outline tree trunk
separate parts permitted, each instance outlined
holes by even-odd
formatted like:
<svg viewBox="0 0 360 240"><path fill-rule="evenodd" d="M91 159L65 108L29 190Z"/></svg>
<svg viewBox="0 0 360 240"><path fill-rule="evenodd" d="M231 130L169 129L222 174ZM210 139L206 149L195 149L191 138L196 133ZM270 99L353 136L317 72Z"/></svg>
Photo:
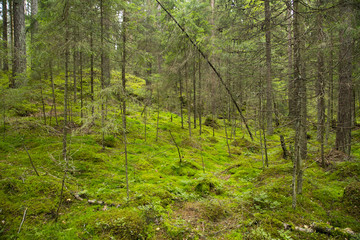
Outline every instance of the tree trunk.
<svg viewBox="0 0 360 240"><path fill-rule="evenodd" d="M199 84L198 91L199 91L198 96L198 109L199 125L199 134L201 137L202 131L202 110L201 93L201 61L201 57L199 52L199 58L198 75L199 75L198 78L199 78L198 83Z"/></svg>
<svg viewBox="0 0 360 240"><path fill-rule="evenodd" d="M273 113L272 92L271 66L271 40L270 21L271 19L270 0L266 0L264 1L265 5L265 17L266 39L266 81L267 85L266 92L266 108L267 130L267 134L272 135L273 133L273 121L272 117Z"/></svg>
<svg viewBox="0 0 360 240"><path fill-rule="evenodd" d="M122 50L123 54L122 55L122 81L123 99L122 103L123 111L122 115L123 125L124 149L125 147L125 168L126 180L127 198L129 201L129 189L128 172L128 168L127 147L127 135L126 130L127 132L126 119L126 74L125 76L126 70L126 37L127 19L125 10L124 9L123 15L123 19L122 44L123 42Z"/></svg>
<svg viewBox="0 0 360 240"><path fill-rule="evenodd" d="M55 88L53 76L52 63L52 62L50 59L49 65L50 77L52 89L52 96L54 111L56 122L57 127L58 125L57 110L56 105L56 101Z"/></svg>
<svg viewBox="0 0 360 240"><path fill-rule="evenodd" d="M325 167L324 150L324 143L325 121L325 83L324 79L325 75L324 62L324 55L322 45L324 38L324 34L322 28L322 12L319 12L317 18L317 23L318 45L318 54L317 58L318 70L318 76L316 84L317 108L317 139L320 143L321 147L321 160L323 167ZM322 4L322 0L318 0L318 8L321 8Z"/></svg>
<svg viewBox="0 0 360 240"><path fill-rule="evenodd" d="M352 25L352 8L350 4L345 1L341 1L341 5L340 9L343 23L340 30L339 35L340 39L339 60L339 83L338 106L338 116L336 134L336 149L350 155L351 149L351 138L352 118L353 94L352 71L353 41L349 29Z"/></svg>
<svg viewBox="0 0 360 240"><path fill-rule="evenodd" d="M90 36L90 49L91 53L90 58L90 84L91 90L90 94L91 98L91 105L92 105L91 109L92 117L94 117L94 54L93 37L93 31L91 31Z"/></svg>
<svg viewBox="0 0 360 240"><path fill-rule="evenodd" d="M196 129L196 125L197 111L196 93L196 63L195 59L196 59L194 56L193 69L193 108L194 124L194 129Z"/></svg>
<svg viewBox="0 0 360 240"><path fill-rule="evenodd" d="M182 84L182 80L180 70L179 73L179 82L180 86L178 87L180 87L179 92L180 90L179 94L180 94L179 98L180 102L180 108L181 122L181 126L182 130L184 128L183 119L183 98L182 91L183 89Z"/></svg>
<svg viewBox="0 0 360 240"><path fill-rule="evenodd" d="M35 45L35 36L37 32L38 28L38 22L36 18L36 16L38 13L38 0L31 0L31 46L33 49L33 51L36 46ZM34 64L34 59L32 59L36 57L36 50L35 53L31 54L33 55L31 58L31 68L32 70L35 69ZM38 70L37 68L36 70Z"/></svg>
<svg viewBox="0 0 360 240"><path fill-rule="evenodd" d="M292 34L293 14L293 1L290 0L286 2L287 6L287 22L288 28L287 26L288 40L288 73L287 71L289 81L288 84L288 103L289 115L290 119L294 119L296 114L296 97L294 93L295 85L295 83L293 73L293 39Z"/></svg>
<svg viewBox="0 0 360 240"><path fill-rule="evenodd" d="M8 32L7 7L7 2L8 1L4 0L2 2L2 8L3 26L3 49L4 53L3 60L3 71L7 71L9 70L8 61Z"/></svg>
<svg viewBox="0 0 360 240"><path fill-rule="evenodd" d="M294 83L295 87L294 92L297 97L295 112L295 154L294 158L295 164L294 164L296 171L296 192L298 195L301 191L302 175L302 163L303 161L301 151L302 153L302 140L303 142L302 133L302 116L303 112L301 108L302 108L302 99L303 95L302 88L303 80L300 73L301 64L300 49L300 45L301 47L300 41L299 10L299 0L293 0L294 16L294 22L293 20L294 26L293 25L294 33Z"/></svg>
<svg viewBox="0 0 360 240"><path fill-rule="evenodd" d="M83 117L83 61L82 57L83 59L82 51L80 51L80 60L79 58L80 62L80 97L81 107L80 111L81 109L81 115L80 113L81 119L83 119L84 115ZM82 120L80 121L82 122Z"/></svg>
<svg viewBox="0 0 360 240"><path fill-rule="evenodd" d="M73 56L73 78L74 94L73 92L74 96L73 100L74 102L74 106L76 105L77 99L77 53L76 49L74 49Z"/></svg>
<svg viewBox="0 0 360 240"><path fill-rule="evenodd" d="M13 66L13 70L12 79L10 87L15 88L19 86L18 82L25 78L24 74L26 73L26 41L25 25L24 0L13 0L13 11L14 11L13 15L14 21L14 47Z"/></svg>

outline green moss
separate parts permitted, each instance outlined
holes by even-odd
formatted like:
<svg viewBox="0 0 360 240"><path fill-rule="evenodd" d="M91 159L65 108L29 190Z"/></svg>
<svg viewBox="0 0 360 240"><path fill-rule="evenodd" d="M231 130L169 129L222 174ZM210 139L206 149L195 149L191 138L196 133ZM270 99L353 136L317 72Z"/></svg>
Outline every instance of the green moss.
<svg viewBox="0 0 360 240"><path fill-rule="evenodd" d="M348 212L355 216L360 216L360 182L354 182L350 184L344 189L343 202L344 206Z"/></svg>
<svg viewBox="0 0 360 240"><path fill-rule="evenodd" d="M104 212L100 212L91 218L90 223L86 222L82 224L91 224L94 228L95 232L101 236L101 238L114 238L118 239L131 240L146 239L146 232L145 234L146 226L146 222L140 211L134 208L130 208L120 209L112 208L109 210Z"/></svg>

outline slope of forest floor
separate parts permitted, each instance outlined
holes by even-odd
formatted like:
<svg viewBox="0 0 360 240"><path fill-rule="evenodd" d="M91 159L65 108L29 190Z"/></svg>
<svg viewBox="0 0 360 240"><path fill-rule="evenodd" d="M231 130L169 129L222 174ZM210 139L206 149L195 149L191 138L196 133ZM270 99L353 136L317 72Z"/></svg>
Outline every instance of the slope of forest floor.
<svg viewBox="0 0 360 240"><path fill-rule="evenodd" d="M323 169L319 163L319 145L316 141L316 130L309 129L309 157L305 162L303 193L298 196L296 210L292 209L292 160L283 158L278 134L282 133L289 144L293 135L292 129L279 128L274 135L268 137L269 167L264 168L259 141L259 133L255 134L255 142L250 140L240 125L231 134L232 126L227 127L231 157L229 156L223 120L218 119L217 123L220 127L214 130L208 126L203 126L203 133L199 135L199 128L193 129L191 138L186 125L182 130L180 117L174 113L160 111L158 138L156 134L157 107L148 107L147 135L145 140L145 119L141 113L144 106L133 100L127 111L128 128L128 150L130 199L127 200L124 159L124 148L121 127L121 117L116 102L109 102L108 120L111 124L105 138L105 151L101 145L101 127L98 118L92 126L90 119L85 120L82 128L79 110L74 108L68 143L69 166L59 219L55 222L65 164L61 157L62 143L62 112L61 101L58 102L59 126L56 125L54 117L44 125L40 107L27 98L7 110L5 124L1 123L0 163L0 239L242 239L360 239L360 222L359 205L344 198L344 190L349 186L359 189L360 167L360 128L353 131L353 156L351 160L332 149L334 133L330 135L326 152L327 168ZM130 77L129 84L134 95L141 94L143 86L138 78ZM170 129L182 155L180 163L177 149L170 135ZM35 173L25 148L28 152L40 176ZM312 233L313 226L321 226ZM58 100L63 96L58 91Z"/></svg>

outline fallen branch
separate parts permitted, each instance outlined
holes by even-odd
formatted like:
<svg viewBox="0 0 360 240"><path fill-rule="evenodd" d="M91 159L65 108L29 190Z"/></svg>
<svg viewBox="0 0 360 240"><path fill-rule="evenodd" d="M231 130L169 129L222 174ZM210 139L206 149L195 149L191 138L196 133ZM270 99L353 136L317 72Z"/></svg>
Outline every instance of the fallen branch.
<svg viewBox="0 0 360 240"><path fill-rule="evenodd" d="M20 233L21 229L26 217L27 209L28 209L27 207L24 211L23 217L21 223L19 227L18 234Z"/></svg>
<svg viewBox="0 0 360 240"><path fill-rule="evenodd" d="M309 233L315 233L313 232L334 236L339 236L349 238L354 235L355 235L355 232L354 232L349 228L342 229L328 225L324 225L316 223L313 223L309 226L305 225L302 227L295 226L288 224L284 223L284 229L287 230L291 230Z"/></svg>
<svg viewBox="0 0 360 240"><path fill-rule="evenodd" d="M240 164L235 164L237 165L233 165L229 167L220 173L223 174L224 174L231 170L231 169L240 167L242 165Z"/></svg>

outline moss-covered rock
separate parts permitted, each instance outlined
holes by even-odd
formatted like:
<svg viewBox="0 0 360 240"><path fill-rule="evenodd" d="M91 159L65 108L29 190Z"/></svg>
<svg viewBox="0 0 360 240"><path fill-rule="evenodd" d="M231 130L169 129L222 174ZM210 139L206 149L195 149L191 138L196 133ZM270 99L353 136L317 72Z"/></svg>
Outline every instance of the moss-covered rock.
<svg viewBox="0 0 360 240"><path fill-rule="evenodd" d="M344 189L343 202L344 206L349 213L355 216L360 216L360 182L354 182L350 184Z"/></svg>

